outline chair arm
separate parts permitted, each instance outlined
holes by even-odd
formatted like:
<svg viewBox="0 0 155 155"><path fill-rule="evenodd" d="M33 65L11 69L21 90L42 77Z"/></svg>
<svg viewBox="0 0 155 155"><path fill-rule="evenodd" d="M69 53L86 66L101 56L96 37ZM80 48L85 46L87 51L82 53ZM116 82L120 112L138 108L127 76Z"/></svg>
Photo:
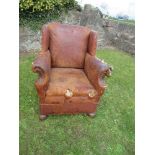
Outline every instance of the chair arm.
<svg viewBox="0 0 155 155"><path fill-rule="evenodd" d="M43 102L45 97L45 92L47 88L49 80L49 76L51 65L51 59L50 52L48 51L44 52L40 52L37 57L35 61L32 64L32 70L34 73L38 73L39 74L39 78L36 80L35 84L36 88L41 100L41 102Z"/></svg>
<svg viewBox="0 0 155 155"><path fill-rule="evenodd" d="M111 74L112 68L105 63L104 63L100 60L95 57L90 55L90 54L87 53L86 55L85 62L84 70L89 80L95 88L100 96L101 95L102 95L106 87L106 86L103 80L105 76L111 76Z"/></svg>

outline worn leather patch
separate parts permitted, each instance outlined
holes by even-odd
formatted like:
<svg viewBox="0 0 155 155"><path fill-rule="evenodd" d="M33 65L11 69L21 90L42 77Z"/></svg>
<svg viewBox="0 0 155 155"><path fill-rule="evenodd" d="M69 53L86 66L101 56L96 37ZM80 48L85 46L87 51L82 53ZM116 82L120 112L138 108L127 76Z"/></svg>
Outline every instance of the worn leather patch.
<svg viewBox="0 0 155 155"><path fill-rule="evenodd" d="M95 90L93 91L96 92L96 91L89 81L85 74L83 69L65 68L52 68L50 74L50 80L48 89L46 93L47 96L67 96L64 94L66 94L66 90L70 90L72 94L71 95L72 96L88 96L89 91ZM69 95L71 94L69 93L67 93Z"/></svg>

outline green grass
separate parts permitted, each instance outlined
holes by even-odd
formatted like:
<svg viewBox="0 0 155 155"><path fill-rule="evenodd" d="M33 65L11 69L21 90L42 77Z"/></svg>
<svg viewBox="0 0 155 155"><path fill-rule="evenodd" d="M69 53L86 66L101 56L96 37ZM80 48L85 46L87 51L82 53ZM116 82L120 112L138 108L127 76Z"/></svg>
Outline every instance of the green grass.
<svg viewBox="0 0 155 155"><path fill-rule="evenodd" d="M100 104L98 108L96 118L90 118L87 116L81 115L59 116L49 116L47 120L41 122L38 118L38 112L39 110L37 93L34 87L34 82L37 77L37 75L31 72L31 64L37 54L32 53L27 55L20 56L20 125L20 155L134 155L134 146L135 142L134 140L135 136L134 131L134 83L134 57L131 56L125 53L114 50L109 50L107 49L102 51L98 51L97 56L113 66L114 68L113 72L112 77L106 80L108 88L104 95L101 99Z"/></svg>
<svg viewBox="0 0 155 155"><path fill-rule="evenodd" d="M118 20L118 23L127 24L128 25L135 26L135 20Z"/></svg>
<svg viewBox="0 0 155 155"><path fill-rule="evenodd" d="M122 20L112 17L109 16L109 20L120 23L129 25L130 26L135 26L135 20L128 19L124 19Z"/></svg>

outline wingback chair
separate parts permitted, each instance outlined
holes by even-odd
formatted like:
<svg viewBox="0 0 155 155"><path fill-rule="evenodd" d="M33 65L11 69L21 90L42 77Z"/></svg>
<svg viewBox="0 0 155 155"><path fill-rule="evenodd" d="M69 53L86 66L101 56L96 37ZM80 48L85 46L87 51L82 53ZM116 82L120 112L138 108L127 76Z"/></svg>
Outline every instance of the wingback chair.
<svg viewBox="0 0 155 155"><path fill-rule="evenodd" d="M96 32L92 31L87 27L55 23L53 22L43 26L42 31L42 48L36 59L32 64L32 70L40 75L35 84L36 89L39 97L40 113L40 119L42 120L46 118L49 114L72 114L85 113L91 116L95 116L96 109L99 102L100 97L104 92L106 86L103 81L103 78L110 75L111 71L111 67L104 63L100 60L95 57L96 53L97 40L97 36Z"/></svg>

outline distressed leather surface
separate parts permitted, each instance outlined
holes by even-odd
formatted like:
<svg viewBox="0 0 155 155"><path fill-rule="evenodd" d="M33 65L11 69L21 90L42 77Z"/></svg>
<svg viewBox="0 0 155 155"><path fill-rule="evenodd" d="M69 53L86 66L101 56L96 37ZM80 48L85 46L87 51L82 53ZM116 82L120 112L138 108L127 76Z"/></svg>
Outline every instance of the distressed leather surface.
<svg viewBox="0 0 155 155"><path fill-rule="evenodd" d="M95 31L91 31L89 36L88 49L88 53L93 56L97 55L96 54L97 42L97 33Z"/></svg>
<svg viewBox="0 0 155 155"><path fill-rule="evenodd" d="M91 113L96 111L97 105L101 96L104 92L105 86L103 79L106 76L110 75L111 68L107 65L103 63L95 57L96 53L97 34L93 31L90 31L88 28L79 26L67 25L56 23L50 23L43 26L42 31L42 49L34 62L32 66L33 71L39 74L38 80L36 80L35 84L38 94L40 101L40 114L44 115L53 114L66 114L87 113ZM72 92L72 96L68 97L65 94L67 89Z"/></svg>
<svg viewBox="0 0 155 155"><path fill-rule="evenodd" d="M50 53L49 51L44 51L46 52L40 52L37 57L35 61L33 62L32 67L33 72L38 73L39 75L39 77L37 81L36 79L35 85L40 99L40 103L44 103L45 97L45 93L47 89L50 77L51 62L51 58Z"/></svg>
<svg viewBox="0 0 155 155"><path fill-rule="evenodd" d="M35 60L32 65L32 68L35 73L36 69L38 69L42 70L42 72L46 74L47 73L48 74L51 68L51 58L50 53L48 50L44 52L40 51L42 52L40 52Z"/></svg>
<svg viewBox="0 0 155 155"><path fill-rule="evenodd" d="M92 102L86 101L88 102L83 103L79 102L82 100L76 99L75 100L71 99L75 102L70 103L66 102L67 103L57 104L40 104L40 108L41 114L45 115L54 114L72 114L87 113L91 113L96 112L97 104L95 104Z"/></svg>
<svg viewBox="0 0 155 155"><path fill-rule="evenodd" d="M99 100L99 96L95 96L94 98L91 98L87 96L74 96L70 98L66 98L63 94L62 96L46 96L45 99L45 104L74 104L78 103L83 104L89 103L90 104L97 104Z"/></svg>
<svg viewBox="0 0 155 155"><path fill-rule="evenodd" d="M84 104L79 101L79 102L68 103L56 104L40 104L40 110L42 115L57 114L72 114L87 113L91 113L96 112L97 104L95 104L91 102L84 103Z"/></svg>
<svg viewBox="0 0 155 155"><path fill-rule="evenodd" d="M88 93L92 90L96 91L89 81L85 74L83 69L67 68L52 68L50 74L50 80L48 89L46 93L46 96L64 96L66 92L67 89L71 90L73 92L73 96L88 96Z"/></svg>
<svg viewBox="0 0 155 155"><path fill-rule="evenodd" d="M98 59L94 56L91 56L91 55L87 53L86 55L85 62L84 70L89 80L97 91L98 93L98 94L102 95L105 89L105 85L103 79L105 76L109 76L109 74L111 70L111 69L108 65L103 63Z"/></svg>
<svg viewBox="0 0 155 155"><path fill-rule="evenodd" d="M63 67L70 68L68 67L75 68L83 68L84 63L85 55L87 51L88 41L90 31L88 28L80 26L66 25L64 24L54 23L48 25L50 38L50 48L52 59L52 63L53 61L52 67Z"/></svg>
<svg viewBox="0 0 155 155"><path fill-rule="evenodd" d="M42 32L41 43L41 51L43 52L49 50L49 40L50 42L49 34L48 25L47 24L42 27L42 31L40 32Z"/></svg>

